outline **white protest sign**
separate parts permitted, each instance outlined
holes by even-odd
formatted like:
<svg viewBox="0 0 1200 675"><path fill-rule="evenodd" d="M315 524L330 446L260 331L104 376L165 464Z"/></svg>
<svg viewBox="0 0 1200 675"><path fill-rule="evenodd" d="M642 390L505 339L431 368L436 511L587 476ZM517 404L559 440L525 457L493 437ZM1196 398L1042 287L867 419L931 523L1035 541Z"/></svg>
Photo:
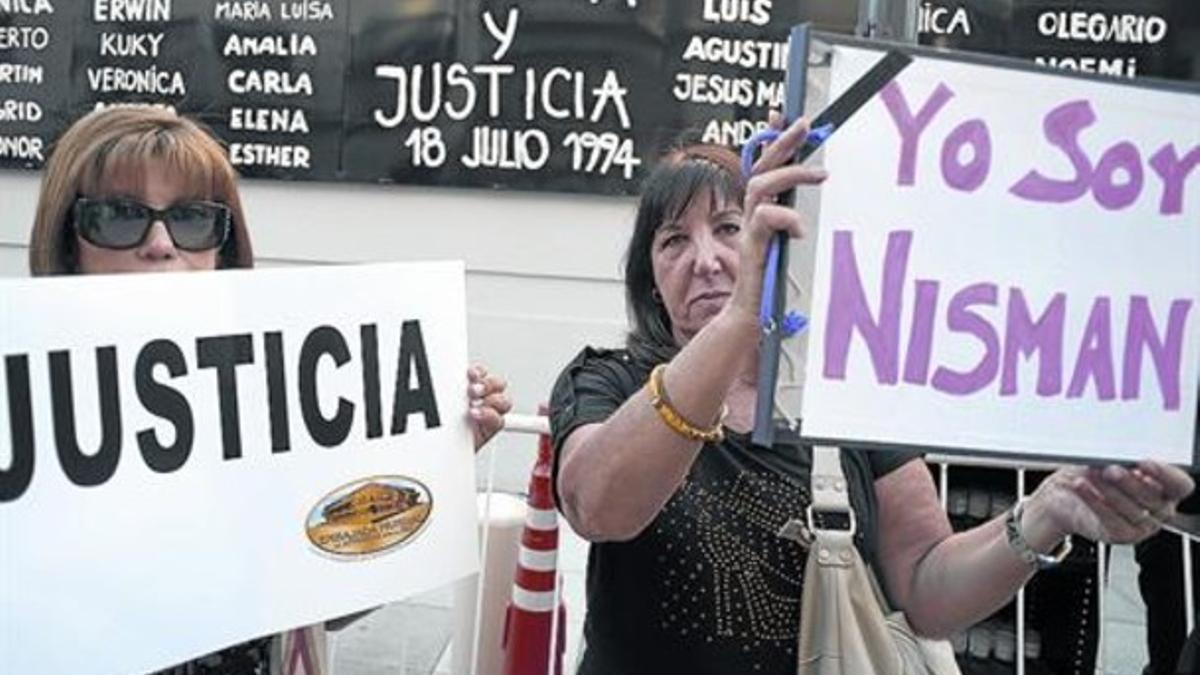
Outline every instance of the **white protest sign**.
<svg viewBox="0 0 1200 675"><path fill-rule="evenodd" d="M1200 343L1200 105L1200 95L917 55L913 63L841 128L828 144L824 161L831 175L822 190L802 418L806 438L1087 459L1193 461ZM837 44L833 53L831 87L836 96L883 55L874 49Z"/></svg>
<svg viewBox="0 0 1200 675"><path fill-rule="evenodd" d="M240 641L370 608L448 583L477 570L473 451L467 417L464 270L460 262L253 271L7 280L0 282L0 619L0 671L15 673L129 673L165 667Z"/></svg>

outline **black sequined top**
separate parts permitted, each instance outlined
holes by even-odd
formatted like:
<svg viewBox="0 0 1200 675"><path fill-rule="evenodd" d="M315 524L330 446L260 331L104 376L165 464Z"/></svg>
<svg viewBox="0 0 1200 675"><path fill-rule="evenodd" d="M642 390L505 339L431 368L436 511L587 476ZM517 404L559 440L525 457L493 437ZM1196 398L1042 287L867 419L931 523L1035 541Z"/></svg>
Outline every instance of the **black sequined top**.
<svg viewBox="0 0 1200 675"><path fill-rule="evenodd" d="M679 672L694 675L738 672L794 675L805 552L799 544L775 534L788 519L802 516L809 502L810 449L792 445L754 446L747 435L728 432L723 442L704 446L683 484L648 527L631 541L592 544L588 556L585 649L579 675ZM626 352L586 349L559 376L551 400L551 427L557 455L566 437L581 425L602 422L645 383L650 368L635 365ZM872 481L920 455L913 453L844 450L843 460L859 525L858 546L868 564L875 561L877 519Z"/></svg>

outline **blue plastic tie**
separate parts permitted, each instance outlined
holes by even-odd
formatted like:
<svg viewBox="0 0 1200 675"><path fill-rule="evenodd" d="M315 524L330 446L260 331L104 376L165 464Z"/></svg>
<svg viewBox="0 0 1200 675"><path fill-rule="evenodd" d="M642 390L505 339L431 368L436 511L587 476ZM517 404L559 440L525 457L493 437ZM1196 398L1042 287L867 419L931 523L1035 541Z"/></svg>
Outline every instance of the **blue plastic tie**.
<svg viewBox="0 0 1200 675"><path fill-rule="evenodd" d="M795 311L788 311L784 317L782 325L779 327L784 338L791 337L805 329L808 324L808 319L803 315Z"/></svg>
<svg viewBox="0 0 1200 675"><path fill-rule="evenodd" d="M743 176L747 180L752 176L755 154L759 146L774 142L780 136L781 132L774 128L766 128L756 133L744 144L741 155L741 168Z"/></svg>
<svg viewBox="0 0 1200 675"><path fill-rule="evenodd" d="M835 129L835 125L831 122L811 130L806 137L805 144L811 146L815 149L831 136Z"/></svg>
<svg viewBox="0 0 1200 675"><path fill-rule="evenodd" d="M770 244L764 268L764 274L759 316L760 326L765 330L770 331L773 326L774 291L776 286L776 279L780 249L778 237L773 237Z"/></svg>
<svg viewBox="0 0 1200 675"><path fill-rule="evenodd" d="M768 332L778 329L783 338L791 337L805 328L809 322L806 317L794 311L786 312L780 325L776 326L773 320L773 312L781 236L772 236L765 263L759 317L760 327ZM755 154L759 146L775 141L782 134L778 129L768 128L755 134L743 147L741 157L741 167L744 177L748 179L752 174ZM833 124L827 124L811 131L805 142L818 145L833 133Z"/></svg>

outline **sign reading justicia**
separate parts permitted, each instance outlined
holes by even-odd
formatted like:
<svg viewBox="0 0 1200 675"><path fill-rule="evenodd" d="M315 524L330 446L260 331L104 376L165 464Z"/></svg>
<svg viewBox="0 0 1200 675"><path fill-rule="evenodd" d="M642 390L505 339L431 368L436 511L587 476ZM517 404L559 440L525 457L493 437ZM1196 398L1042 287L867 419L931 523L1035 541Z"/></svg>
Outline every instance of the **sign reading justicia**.
<svg viewBox="0 0 1200 675"><path fill-rule="evenodd" d="M155 671L248 639L338 618L443 585L476 570L474 463L463 374L467 366L464 272L461 263L415 263L195 274L123 275L4 280L0 286L5 325L0 338L0 630L4 672L119 673ZM379 288L419 288L424 290L380 301Z"/></svg>

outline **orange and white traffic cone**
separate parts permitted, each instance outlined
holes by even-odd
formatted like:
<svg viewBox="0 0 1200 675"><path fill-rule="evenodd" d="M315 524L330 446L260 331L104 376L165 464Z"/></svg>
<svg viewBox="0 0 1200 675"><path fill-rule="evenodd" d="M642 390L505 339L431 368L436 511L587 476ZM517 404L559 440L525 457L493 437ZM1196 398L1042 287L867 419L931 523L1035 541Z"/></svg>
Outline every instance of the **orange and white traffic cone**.
<svg viewBox="0 0 1200 675"><path fill-rule="evenodd" d="M551 475L552 449L549 437L543 434L539 440L538 456L530 480L527 512L511 599L507 609L503 640L505 654L503 675L549 675L552 641L554 646L554 675L561 675L563 654L565 647L566 608L560 597L555 613L558 535L557 518L551 491ZM552 634L557 613L557 631Z"/></svg>

